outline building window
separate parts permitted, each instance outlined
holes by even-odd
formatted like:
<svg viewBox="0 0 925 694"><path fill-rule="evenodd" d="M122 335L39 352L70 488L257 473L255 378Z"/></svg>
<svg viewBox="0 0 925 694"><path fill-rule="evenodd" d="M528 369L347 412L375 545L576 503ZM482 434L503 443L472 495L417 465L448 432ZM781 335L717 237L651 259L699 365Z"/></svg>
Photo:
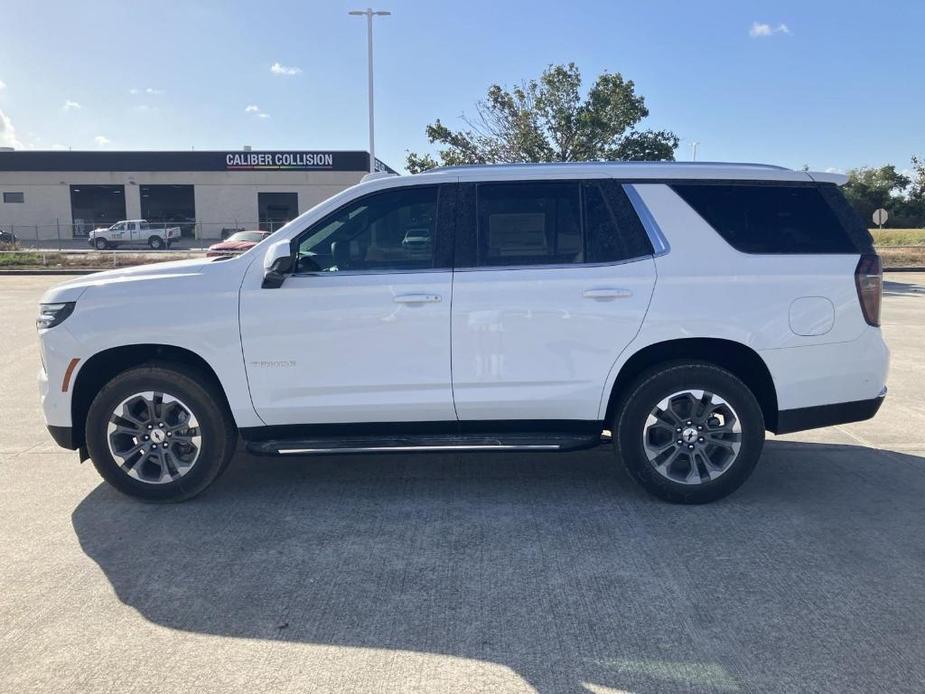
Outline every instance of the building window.
<svg viewBox="0 0 925 694"><path fill-rule="evenodd" d="M261 230L273 232L291 220L298 216L298 195L294 192L279 193L275 192L258 192L258 212L259 226Z"/></svg>
<svg viewBox="0 0 925 694"><path fill-rule="evenodd" d="M193 236L196 222L196 215L194 195L194 187L190 185L140 185L140 203L141 216L149 222L156 224L166 224L170 226L179 226L184 236Z"/></svg>
<svg viewBox="0 0 925 694"><path fill-rule="evenodd" d="M3 192L3 203L24 203L24 192Z"/></svg>
<svg viewBox="0 0 925 694"><path fill-rule="evenodd" d="M74 235L85 236L94 228L110 226L116 222L126 218L124 186L120 185L81 185L70 185L72 215L74 226Z"/></svg>

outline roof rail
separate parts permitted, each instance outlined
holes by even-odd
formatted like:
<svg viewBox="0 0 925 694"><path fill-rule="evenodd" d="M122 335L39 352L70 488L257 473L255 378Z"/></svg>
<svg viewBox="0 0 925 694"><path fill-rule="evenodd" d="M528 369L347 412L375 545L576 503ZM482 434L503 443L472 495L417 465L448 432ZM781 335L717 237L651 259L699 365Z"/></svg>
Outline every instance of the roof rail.
<svg viewBox="0 0 925 694"><path fill-rule="evenodd" d="M379 171L368 173L362 177L360 183L375 180L382 178L394 176L398 176L396 172Z"/></svg>
<svg viewBox="0 0 925 694"><path fill-rule="evenodd" d="M653 166L653 165L694 167L699 166L717 166L765 169L791 171L786 167L776 165L756 163L736 162L701 161L686 161L682 162L672 161L585 161L583 162L524 162L481 164L464 164L440 166L429 169L421 173L426 173L496 167L529 167L562 166L574 167L611 165L620 166Z"/></svg>

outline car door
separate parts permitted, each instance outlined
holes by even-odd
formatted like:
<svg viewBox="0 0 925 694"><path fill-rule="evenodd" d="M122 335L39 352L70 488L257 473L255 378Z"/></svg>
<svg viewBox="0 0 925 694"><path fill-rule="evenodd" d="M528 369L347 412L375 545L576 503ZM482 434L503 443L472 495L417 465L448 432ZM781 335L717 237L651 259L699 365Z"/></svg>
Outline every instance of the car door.
<svg viewBox="0 0 925 694"><path fill-rule="evenodd" d="M295 271L279 288L264 289L250 272L241 291L240 318L243 351L254 408L268 425L441 421L455 422L450 375L450 331L452 235L455 185L416 185L383 190L353 200L309 227L293 240L297 256ZM415 243L405 243L410 234Z"/></svg>
<svg viewBox="0 0 925 694"><path fill-rule="evenodd" d="M453 283L453 376L456 411L462 424L487 420L564 420L586 422L597 420L602 390L613 363L639 330L652 294L656 277L652 246L623 188L610 179L597 181L551 181L460 184L460 217L456 231L458 263Z"/></svg>

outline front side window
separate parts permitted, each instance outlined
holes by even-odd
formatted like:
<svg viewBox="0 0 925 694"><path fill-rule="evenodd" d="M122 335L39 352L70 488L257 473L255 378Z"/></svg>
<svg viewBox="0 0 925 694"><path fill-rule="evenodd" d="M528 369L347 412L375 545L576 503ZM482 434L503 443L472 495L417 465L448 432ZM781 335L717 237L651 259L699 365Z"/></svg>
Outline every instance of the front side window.
<svg viewBox="0 0 925 694"><path fill-rule="evenodd" d="M477 189L477 235L478 239L477 262L481 266L543 265L580 263L584 261L584 244L582 240L579 186L577 182L537 182L533 183L512 183L480 184Z"/></svg>
<svg viewBox="0 0 925 694"><path fill-rule="evenodd" d="M407 188L376 193L347 204L312 227L302 236L298 244L298 273L317 272L370 271L377 272L404 271L434 268L438 190L436 186L414 186Z"/></svg>

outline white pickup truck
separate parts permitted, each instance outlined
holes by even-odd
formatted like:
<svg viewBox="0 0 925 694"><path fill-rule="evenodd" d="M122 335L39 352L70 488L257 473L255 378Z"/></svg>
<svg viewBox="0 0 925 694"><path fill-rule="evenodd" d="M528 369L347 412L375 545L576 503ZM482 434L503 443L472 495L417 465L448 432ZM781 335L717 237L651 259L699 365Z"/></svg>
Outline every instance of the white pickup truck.
<svg viewBox="0 0 925 694"><path fill-rule="evenodd" d="M170 244L181 237L181 227L162 227L153 225L146 220L122 220L107 228L101 228L95 229L89 233L88 240L89 244L100 250L126 245L131 245L135 246L146 245L155 250L169 248Z"/></svg>

